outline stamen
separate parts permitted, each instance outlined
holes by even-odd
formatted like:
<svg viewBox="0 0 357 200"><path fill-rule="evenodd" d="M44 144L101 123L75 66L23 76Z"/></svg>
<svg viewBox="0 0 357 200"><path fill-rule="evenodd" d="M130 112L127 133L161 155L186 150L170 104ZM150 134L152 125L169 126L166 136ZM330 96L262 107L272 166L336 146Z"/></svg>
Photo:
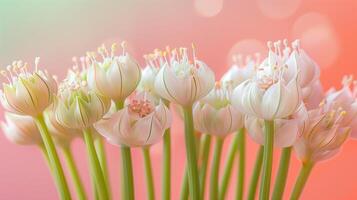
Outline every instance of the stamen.
<svg viewBox="0 0 357 200"><path fill-rule="evenodd" d="M38 67L40 59L40 57L36 57L35 60L35 71L37 72L38 71Z"/></svg>
<svg viewBox="0 0 357 200"><path fill-rule="evenodd" d="M121 44L122 49L123 51L122 50L122 55L125 56L127 46L127 42L125 41L124 40Z"/></svg>
<svg viewBox="0 0 357 200"><path fill-rule="evenodd" d="M117 49L117 44L115 43L113 43L111 47L111 57L114 57L116 49Z"/></svg>

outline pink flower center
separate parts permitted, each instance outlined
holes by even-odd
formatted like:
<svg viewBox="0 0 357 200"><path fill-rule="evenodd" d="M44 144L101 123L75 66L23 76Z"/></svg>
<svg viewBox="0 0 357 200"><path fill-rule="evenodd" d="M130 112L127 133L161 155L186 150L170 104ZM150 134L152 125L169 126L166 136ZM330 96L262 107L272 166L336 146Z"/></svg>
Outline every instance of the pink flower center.
<svg viewBox="0 0 357 200"><path fill-rule="evenodd" d="M150 101L146 100L140 100L132 99L128 107L130 112L137 114L138 116L142 118L148 115L153 112L154 108Z"/></svg>
<svg viewBox="0 0 357 200"><path fill-rule="evenodd" d="M274 79L270 77L266 76L267 77L264 77L258 80L258 84L261 89L266 90L272 85L275 83Z"/></svg>

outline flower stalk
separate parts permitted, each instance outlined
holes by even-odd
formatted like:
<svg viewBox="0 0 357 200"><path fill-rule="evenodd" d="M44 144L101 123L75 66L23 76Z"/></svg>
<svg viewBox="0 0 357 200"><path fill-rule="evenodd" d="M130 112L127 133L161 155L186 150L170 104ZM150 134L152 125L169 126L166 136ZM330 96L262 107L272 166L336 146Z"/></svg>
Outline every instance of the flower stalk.
<svg viewBox="0 0 357 200"><path fill-rule="evenodd" d="M142 148L143 155L144 159L145 171L146 176L147 192L147 199L150 200L154 200L155 198L154 183L152 171L152 167L150 155L150 148L144 148L146 147Z"/></svg>
<svg viewBox="0 0 357 200"><path fill-rule="evenodd" d="M291 155L292 147L287 147L282 150L279 167L277 176L276 177L275 185L274 188L272 196L272 199L277 200L281 200L283 196L284 191L288 175L289 167L290 163L290 159Z"/></svg>
<svg viewBox="0 0 357 200"><path fill-rule="evenodd" d="M83 200L87 199L85 191L81 180L79 175L78 170L73 157L71 150L69 146L63 146L62 149L63 155L70 173L74 186L77 196L77 197L79 200Z"/></svg>
<svg viewBox="0 0 357 200"><path fill-rule="evenodd" d="M98 157L96 151L94 144L92 133L90 128L86 128L88 129L84 129L83 133L87 151L89 158L91 173L93 175L93 179L96 192L98 192L98 195L100 199L105 199L105 200L109 199L109 196L108 191L106 187L105 180L103 174Z"/></svg>
<svg viewBox="0 0 357 200"><path fill-rule="evenodd" d="M171 193L171 137L170 128L166 130L164 135L163 138L163 167L162 186L162 199L165 200L169 200L171 196L170 197Z"/></svg>
<svg viewBox="0 0 357 200"><path fill-rule="evenodd" d="M199 173L200 177L200 188L201 186L200 194L201 192L200 196L204 199L205 191L206 179L208 162L210 150L211 139L211 135L205 134L204 133L201 138L199 154L201 155L199 156L201 163Z"/></svg>
<svg viewBox="0 0 357 200"><path fill-rule="evenodd" d="M228 153L227 159L224 166L223 176L222 176L220 185L219 194L219 199L224 199L225 197L228 186L230 180L233 167L233 163L236 156L236 153L238 149L238 146L240 135L238 131L233 137Z"/></svg>
<svg viewBox="0 0 357 200"><path fill-rule="evenodd" d="M45 123L44 118L42 114L41 113L38 117L34 118L37 126L40 131L40 132L45 148L46 149L53 173L57 187L58 187L58 191L62 200L70 200L71 198L66 179L64 175L63 169L60 162L54 143L50 135L47 127Z"/></svg>
<svg viewBox="0 0 357 200"><path fill-rule="evenodd" d="M238 148L239 153L238 166L238 179L236 189L236 199L238 200L242 200L243 198L244 181L245 175L245 133L244 128L242 128L239 130L238 137L239 135L238 143L239 141Z"/></svg>
<svg viewBox="0 0 357 200"><path fill-rule="evenodd" d="M200 192L199 179L197 163L197 155L195 141L194 130L193 121L192 110L192 106L184 107L185 136L186 150L188 179L190 199L200 200Z"/></svg>
<svg viewBox="0 0 357 200"><path fill-rule="evenodd" d="M314 163L310 162L305 162L307 163L303 163L302 167L299 173L299 175L297 179L291 195L290 200L298 200L301 195L305 185L307 181L312 169L313 169Z"/></svg>
<svg viewBox="0 0 357 200"><path fill-rule="evenodd" d="M253 172L249 186L249 192L248 190L247 200L255 200L255 197L258 183L261 171L262 164L263 160L263 156L264 148L265 147L261 146L260 147L257 154L255 163L254 167Z"/></svg>
<svg viewBox="0 0 357 200"><path fill-rule="evenodd" d="M219 168L221 155L224 138L217 137L216 139L216 143L215 145L213 159L211 169L210 189L210 200L217 200L218 198L218 188Z"/></svg>
<svg viewBox="0 0 357 200"><path fill-rule="evenodd" d="M110 183L108 170L107 163L106 155L104 146L102 138L99 137L94 140L94 143L96 150L99 161L102 171L103 175L105 180L106 186L108 189L108 194L110 197Z"/></svg>

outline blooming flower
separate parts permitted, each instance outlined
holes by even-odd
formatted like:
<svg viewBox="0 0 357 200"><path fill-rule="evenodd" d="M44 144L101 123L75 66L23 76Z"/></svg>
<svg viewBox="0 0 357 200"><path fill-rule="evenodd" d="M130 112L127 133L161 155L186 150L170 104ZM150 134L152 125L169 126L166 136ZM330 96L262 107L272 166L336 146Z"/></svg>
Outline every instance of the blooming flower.
<svg viewBox="0 0 357 200"><path fill-rule="evenodd" d="M6 77L9 83L3 83L3 90L0 91L0 99L1 103L5 109L11 112L23 115L29 115L35 117L42 113L48 106L52 103L53 99L57 92L57 84L54 78L49 75L46 71L42 71L38 69L39 58L36 58L35 63L35 71L31 73L27 71L27 63L23 63L22 61L17 61L13 62L12 66L8 66L7 71L1 71L2 75Z"/></svg>
<svg viewBox="0 0 357 200"><path fill-rule="evenodd" d="M276 119L275 122L274 145L279 148L283 148L292 146L297 140L301 133L301 128L304 126L303 122L304 116L298 116L300 117L295 116L295 117L288 119ZM245 126L247 130L249 135L255 142L259 144L264 145L265 138L264 129L264 120L253 116L247 116L245 120Z"/></svg>
<svg viewBox="0 0 357 200"><path fill-rule="evenodd" d="M1 122L1 128L6 137L12 142L16 144L25 145L37 145L42 143L42 141L40 133L32 117L28 116L19 115L7 112L5 112L5 122Z"/></svg>
<svg viewBox="0 0 357 200"><path fill-rule="evenodd" d="M271 42L268 43L269 51L268 59L267 57L257 70L255 77L244 82L235 88L232 95L232 104L239 110L245 114L268 120L283 118L285 118L293 114L297 110L301 103L301 94L298 82L298 73L295 74L294 78L287 80L284 79L283 74L286 67L283 62L282 58L278 55L280 51L278 47L279 43L275 43L276 49L274 53L271 46L273 46Z"/></svg>
<svg viewBox="0 0 357 200"><path fill-rule="evenodd" d="M115 145L124 145L133 147L140 146L147 146L158 142L162 137L165 131L171 124L171 119L170 112L166 106L161 102L155 106L152 96L145 92L140 92L133 97L128 104L121 110L98 122L94 125L95 129L111 143Z"/></svg>
<svg viewBox="0 0 357 200"><path fill-rule="evenodd" d="M322 103L319 108L312 110L308 111L308 117L305 123L305 127L302 133L302 137L299 138L295 144L294 147L298 157L304 162L315 162L328 159L338 153L342 144L343 144L348 137L352 129L348 126L345 126L341 123L346 115L346 111L342 110L342 108L337 109L330 109L326 110L326 104Z"/></svg>
<svg viewBox="0 0 357 200"><path fill-rule="evenodd" d="M125 51L125 42L122 42L123 54L119 56L114 55L116 47L114 43L111 49L111 53L109 54L106 48L103 46L98 49L98 53L102 56L103 60L102 62L97 61L94 53L89 53L87 61L88 69L87 81L90 88L95 89L102 95L106 97L110 98L116 102L119 101L124 101L126 97L130 95L135 89L139 83L141 75L141 71L140 67L136 61Z"/></svg>
<svg viewBox="0 0 357 200"><path fill-rule="evenodd" d="M67 145L75 138L81 136L81 131L78 129L76 129L68 128L60 124L56 119L55 111L52 109L48 110L46 110L44 114L47 127L49 131L53 137L57 144L63 145Z"/></svg>
<svg viewBox="0 0 357 200"><path fill-rule="evenodd" d="M99 120L106 114L110 107L111 103L110 99L103 96L94 91L87 88L87 83L79 77L70 76L61 83L58 98L56 102L55 111L55 115L57 120L62 126L73 129L81 129L90 127L91 125Z"/></svg>
<svg viewBox="0 0 357 200"><path fill-rule="evenodd" d="M186 48L180 48L179 54L175 48L171 53L171 56L167 59L163 59L164 63L157 76L155 82L155 87L156 91L159 95L165 99L183 106L191 106L195 102L203 97L207 95L214 86L215 79L214 74L209 68L206 64L201 61L196 59L195 52L193 56L193 62L189 61L187 50Z"/></svg>
<svg viewBox="0 0 357 200"><path fill-rule="evenodd" d="M256 54L257 59L255 60L251 59L251 57L247 56L245 64L243 63L241 54L233 57L234 65L222 76L221 81L224 84L228 83L229 84L234 88L241 83L253 77L255 73L255 69L259 62L260 55Z"/></svg>
<svg viewBox="0 0 357 200"><path fill-rule="evenodd" d="M304 99L311 95L313 91L314 87L312 87L316 84L315 82L319 81L320 71L318 66L307 54L304 50L300 48L300 44L299 40L297 40L292 43L293 50L289 57L286 61L285 63L288 67L287 68L284 72L284 78L288 80L293 79L298 72L300 73L299 78L299 85L301 89L302 93L302 98Z"/></svg>
<svg viewBox="0 0 357 200"><path fill-rule="evenodd" d="M232 91L231 87L222 87L218 82L215 88L205 97L195 104L193 111L193 114L195 129L203 133L205 133L220 136L224 136L237 130L243 127L243 115L236 110L230 103L230 96Z"/></svg>

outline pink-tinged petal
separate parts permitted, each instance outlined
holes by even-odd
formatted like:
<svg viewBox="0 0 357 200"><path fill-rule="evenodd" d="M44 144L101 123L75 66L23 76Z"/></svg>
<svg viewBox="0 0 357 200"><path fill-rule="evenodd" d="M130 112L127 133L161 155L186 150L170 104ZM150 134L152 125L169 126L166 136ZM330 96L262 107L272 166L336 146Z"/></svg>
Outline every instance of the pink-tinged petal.
<svg viewBox="0 0 357 200"><path fill-rule="evenodd" d="M153 115L149 115L137 121L133 126L133 133L131 133L135 136L136 142L134 143L129 143L129 145L134 146L146 146L154 144L160 141L161 140L165 130L159 120Z"/></svg>
<svg viewBox="0 0 357 200"><path fill-rule="evenodd" d="M280 148L289 147L293 145L296 141L297 140L299 135L298 120L294 119L292 120L281 120L281 122L276 122L283 124L280 126L278 126L277 130L275 133L275 139L274 143L276 147Z"/></svg>
<svg viewBox="0 0 357 200"><path fill-rule="evenodd" d="M214 86L215 82L215 74L204 62L197 60L195 61L198 66L197 72L197 76L198 80L197 89L196 89L198 94L196 99L194 99L194 101L198 100L205 96L211 91Z"/></svg>
<svg viewBox="0 0 357 200"><path fill-rule="evenodd" d="M163 129L166 129L170 127L172 122L172 119L170 110L160 101L159 105L157 106L156 107L154 112L155 118L157 118L162 126Z"/></svg>
<svg viewBox="0 0 357 200"><path fill-rule="evenodd" d="M252 140L261 145L264 145L264 136L263 129L262 129L264 125L263 126L263 121L255 117L249 116L247 116L245 122L245 127L247 130L248 134L251 138Z"/></svg>
<svg viewBox="0 0 357 200"><path fill-rule="evenodd" d="M311 153L308 145L304 139L302 137L295 142L294 146L294 150L298 158L303 162L305 162L309 160L311 155Z"/></svg>
<svg viewBox="0 0 357 200"><path fill-rule="evenodd" d="M279 110L282 110L281 106L283 98L285 98L286 93L281 83L282 82L278 82L269 87L267 91L264 93L261 106L261 112L262 116L260 116L264 119L270 120L274 119L277 114Z"/></svg>
<svg viewBox="0 0 357 200"><path fill-rule="evenodd" d="M320 81L318 80L314 82L311 88L312 91L310 95L306 98L304 98L304 102L307 108L308 109L310 110L318 107L318 106L322 101L324 97L324 92Z"/></svg>
<svg viewBox="0 0 357 200"><path fill-rule="evenodd" d="M278 112L276 113L275 117L278 118L284 118L289 116L296 112L296 111L299 107L301 103L301 90L297 83L298 77L297 77L291 81L285 86L282 87L282 96L281 101Z"/></svg>
<svg viewBox="0 0 357 200"><path fill-rule="evenodd" d="M107 139L107 140L113 142L111 143L119 146L123 143L117 138L120 138L121 131L123 130L126 132L131 129L124 130L123 126L127 128L127 126L124 126L125 122L125 116L126 110L124 109L114 113L109 117L108 118L104 118L93 125L97 132ZM119 128L122 127L122 130Z"/></svg>
<svg viewBox="0 0 357 200"><path fill-rule="evenodd" d="M326 151L320 152L312 155L311 158L311 160L315 162L320 161L326 160L331 158L332 157L333 157L339 153L340 151L340 149L334 149L336 150Z"/></svg>
<svg viewBox="0 0 357 200"><path fill-rule="evenodd" d="M246 90L250 82L250 80L247 80L240 84L234 89L230 100L233 106L240 112L247 114L254 114L247 110L245 104L244 106L242 99L244 98L242 97L247 98L246 94Z"/></svg>

